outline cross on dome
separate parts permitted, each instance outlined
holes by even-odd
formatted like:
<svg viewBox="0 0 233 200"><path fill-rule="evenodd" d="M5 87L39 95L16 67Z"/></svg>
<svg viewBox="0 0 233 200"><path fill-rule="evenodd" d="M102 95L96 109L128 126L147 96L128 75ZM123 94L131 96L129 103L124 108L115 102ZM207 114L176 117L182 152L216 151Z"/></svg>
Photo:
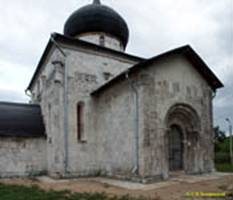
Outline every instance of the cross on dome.
<svg viewBox="0 0 233 200"><path fill-rule="evenodd" d="M101 4L100 0L93 0L93 4Z"/></svg>

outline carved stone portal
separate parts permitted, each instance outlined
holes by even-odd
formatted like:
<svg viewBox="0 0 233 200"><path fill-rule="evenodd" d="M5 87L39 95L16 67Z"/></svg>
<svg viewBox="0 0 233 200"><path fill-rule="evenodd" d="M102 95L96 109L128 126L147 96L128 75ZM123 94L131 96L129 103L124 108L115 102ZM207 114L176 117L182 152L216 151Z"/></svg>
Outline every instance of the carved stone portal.
<svg viewBox="0 0 233 200"><path fill-rule="evenodd" d="M200 121L199 117L197 113L191 106L183 104L178 104L171 107L168 112L166 118L166 123L167 131L165 137L167 148L167 152L166 152L168 167L169 171L179 171L184 170L186 173L191 174L198 172L198 159L199 143L201 127L200 126Z"/></svg>

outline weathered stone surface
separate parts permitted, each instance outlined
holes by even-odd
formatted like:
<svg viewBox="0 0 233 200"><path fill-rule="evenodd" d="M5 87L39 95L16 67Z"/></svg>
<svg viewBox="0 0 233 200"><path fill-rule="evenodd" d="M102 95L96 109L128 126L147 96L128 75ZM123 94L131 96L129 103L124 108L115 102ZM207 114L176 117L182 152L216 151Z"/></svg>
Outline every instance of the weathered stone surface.
<svg viewBox="0 0 233 200"><path fill-rule="evenodd" d="M117 93L113 96L107 96L103 99L104 104L99 103L99 101L94 101L90 94L93 91L106 81L106 73L110 74L110 78L115 76L135 63L135 61L124 59L117 57L113 57L95 52L87 52L84 49L79 51L76 50L66 49L67 59L63 58L57 50L54 51L50 58L38 77L38 82L42 77L47 77L45 81L47 83L40 92L41 100L40 102L46 125L46 129L48 137L47 142L47 150L48 172L51 176L61 176L65 175L64 168L65 153L64 142L64 65L68 70L68 91L67 95L68 101L68 125L69 129L68 150L68 166L69 176L85 176L90 175L94 176L98 174L114 174L116 171L124 174L126 167L129 172L133 168L131 164L126 164L125 168L120 167L124 156L127 163L133 163L133 157L129 159L123 155L128 154L132 156L129 152L129 148L134 148L134 146L129 144L124 138L119 136L119 142L125 145L124 151L118 154L117 149L115 148L111 150L112 142L119 148L118 143L114 142L116 138L114 133L118 130L122 136L127 134L119 130L119 123L115 124L115 128L110 126L114 124L109 117L109 128L101 127L101 120L97 121L99 112L104 112L106 106L113 104L117 96L121 102L123 109L126 103L131 104L130 98L133 96L127 93L126 100L121 100ZM79 142L77 139L77 104L81 101L85 103L84 122L85 142ZM37 98L39 91L35 83L32 93ZM122 116L122 120L129 115L127 109ZM131 128L133 121L128 124L126 120L127 131ZM108 131L115 130L108 139ZM34 103L39 100L33 99ZM115 156L116 161L112 160ZM105 132L102 132L103 128Z"/></svg>
<svg viewBox="0 0 233 200"><path fill-rule="evenodd" d="M47 169L46 152L46 144L45 139L33 138L35 139L23 138L12 138L0 137L0 156L1 160L0 165L0 178L6 177L25 176L33 176L41 174L46 173Z"/></svg>
<svg viewBox="0 0 233 200"><path fill-rule="evenodd" d="M92 43L109 48L120 51L124 51L124 47L121 41L118 39L108 35L109 34L101 33L88 33L90 34L86 34L79 36L78 35L78 39L86 41Z"/></svg>
<svg viewBox="0 0 233 200"><path fill-rule="evenodd" d="M168 166L168 147L166 131L172 123L174 123L183 127L184 141L184 170L188 173L192 174L210 172L214 170L212 152L213 152L212 133L212 113L210 112L212 109L212 94L211 89L205 81L186 59L181 57L175 57L163 62L157 63L150 67L148 74L154 74L154 80L151 87L145 87L143 90L144 103L143 101L144 111L144 132L141 134L145 137L150 137L147 135L152 135L150 142L151 146L148 145L144 146L143 156L145 157L144 162L144 168L143 172L146 176L150 176L162 174L164 177L168 177L169 173ZM179 108L180 110L169 113L172 108ZM185 112L187 112L187 117L183 119L179 117L186 116ZM190 141L192 150L187 146ZM157 113L153 115L148 113ZM196 137L198 141L194 141ZM187 126L190 122L190 127ZM202 104L199 102L206 102ZM171 121L169 123L169 116Z"/></svg>
<svg viewBox="0 0 233 200"><path fill-rule="evenodd" d="M134 180L149 181L169 178L168 138L170 127L174 124L181 127L183 134L183 168L187 174L194 174L210 172L214 170L213 159L212 126L212 91L208 84L187 59L181 56L170 57L155 63L145 69L133 74L129 78L116 83L97 96L91 96L90 93L106 82L106 72L113 77L135 64L135 62L82 49L76 50L66 49L67 58L62 58L58 51L54 51L40 75L38 82L44 76L46 85L41 91L34 85L33 91L35 98L40 94L41 98L40 102L45 120L47 133L47 165L48 173L53 176L94 176L98 175L130 178ZM67 97L68 103L68 175L64 170L65 153L64 130L64 67L67 67L68 85ZM85 110L84 115L84 137L82 141L77 141L77 102L83 102ZM138 175L134 174L136 163L136 142L135 135L137 126L135 122L137 108L139 113L139 164ZM135 93L132 89L130 82L137 88L139 105L136 109Z"/></svg>

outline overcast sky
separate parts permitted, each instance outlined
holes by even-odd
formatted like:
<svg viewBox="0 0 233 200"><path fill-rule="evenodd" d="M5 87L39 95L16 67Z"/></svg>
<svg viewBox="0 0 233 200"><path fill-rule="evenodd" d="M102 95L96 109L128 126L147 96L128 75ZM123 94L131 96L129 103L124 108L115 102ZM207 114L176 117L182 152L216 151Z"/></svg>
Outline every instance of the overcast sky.
<svg viewBox="0 0 233 200"><path fill-rule="evenodd" d="M122 15L128 23L130 30L130 41L126 52L145 57L151 57L163 52L186 44L190 44L223 82L226 87L218 92L215 101L215 123L221 125L222 130L227 130L227 126L224 120L227 116L233 120L233 12L233 0L148 0L144 1L132 0L102 0L103 3L112 7ZM48 41L51 32L57 32L62 33L64 22L73 11L81 6L93 2L90 0L41 0L37 1L27 0L0 0L0 91L0 101L6 101L27 102L28 98L24 94L24 90L28 85L40 58Z"/></svg>

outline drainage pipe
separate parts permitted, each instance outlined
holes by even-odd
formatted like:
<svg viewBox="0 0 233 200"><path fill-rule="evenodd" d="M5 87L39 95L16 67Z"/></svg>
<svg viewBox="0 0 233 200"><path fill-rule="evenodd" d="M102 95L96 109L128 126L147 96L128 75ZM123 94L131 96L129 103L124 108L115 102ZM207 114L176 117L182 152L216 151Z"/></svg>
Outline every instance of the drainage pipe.
<svg viewBox="0 0 233 200"><path fill-rule="evenodd" d="M132 171L136 174L138 175L139 173L139 94L137 89L135 85L129 77L129 72L127 72L126 71L125 76L129 83L132 91L134 94L134 101L135 109L134 120L135 138L135 155L136 157L134 167Z"/></svg>

